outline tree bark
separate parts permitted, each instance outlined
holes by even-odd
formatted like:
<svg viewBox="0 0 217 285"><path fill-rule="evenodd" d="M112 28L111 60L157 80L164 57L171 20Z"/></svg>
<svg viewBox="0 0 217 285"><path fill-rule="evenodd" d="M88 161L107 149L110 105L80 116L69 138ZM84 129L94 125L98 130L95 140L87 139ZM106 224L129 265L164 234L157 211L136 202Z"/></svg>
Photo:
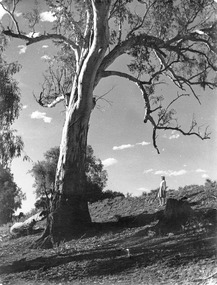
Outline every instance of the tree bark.
<svg viewBox="0 0 217 285"><path fill-rule="evenodd" d="M93 91L96 85L96 75L99 67L105 55L108 44L109 37L108 26L108 13L110 1L102 1L92 0L93 9L94 35L91 47L88 46L86 51L80 52L86 56L79 60L80 64L78 64L77 70L68 106L66 112L66 118L62 134L62 139L60 147L60 154L56 174L55 193L51 205L51 209L47 221L47 226L43 235L36 243L35 246L47 247L59 242L67 236L72 234L76 234L83 228L91 223L91 218L89 213L85 190L86 185L85 166L85 162L90 115L93 108Z"/></svg>

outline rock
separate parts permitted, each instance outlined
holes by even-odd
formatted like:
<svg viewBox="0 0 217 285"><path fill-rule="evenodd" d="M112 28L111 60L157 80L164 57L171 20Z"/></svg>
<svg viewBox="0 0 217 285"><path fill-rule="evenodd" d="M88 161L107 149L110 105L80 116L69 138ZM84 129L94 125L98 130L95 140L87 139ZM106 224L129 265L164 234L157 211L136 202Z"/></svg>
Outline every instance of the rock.
<svg viewBox="0 0 217 285"><path fill-rule="evenodd" d="M184 222L193 215L193 211L189 203L185 200L178 200L170 198L167 201L167 203L164 212L164 219L167 221L175 222L179 223L183 223Z"/></svg>
<svg viewBox="0 0 217 285"><path fill-rule="evenodd" d="M10 229L10 234L14 237L31 234L33 232L33 228L37 222L42 220L46 217L45 216L44 212L40 212L32 216L23 222L17 222L12 225Z"/></svg>

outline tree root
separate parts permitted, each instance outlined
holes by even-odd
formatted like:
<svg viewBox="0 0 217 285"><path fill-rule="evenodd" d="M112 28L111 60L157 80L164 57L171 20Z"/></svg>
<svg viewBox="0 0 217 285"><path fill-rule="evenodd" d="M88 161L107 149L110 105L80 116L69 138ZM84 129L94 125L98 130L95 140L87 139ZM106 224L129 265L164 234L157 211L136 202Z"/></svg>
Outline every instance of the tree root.
<svg viewBox="0 0 217 285"><path fill-rule="evenodd" d="M37 248L45 249L49 249L54 247L53 240L53 239L50 233L49 228L50 227L47 227L40 238L33 242L30 246L31 249L39 249Z"/></svg>

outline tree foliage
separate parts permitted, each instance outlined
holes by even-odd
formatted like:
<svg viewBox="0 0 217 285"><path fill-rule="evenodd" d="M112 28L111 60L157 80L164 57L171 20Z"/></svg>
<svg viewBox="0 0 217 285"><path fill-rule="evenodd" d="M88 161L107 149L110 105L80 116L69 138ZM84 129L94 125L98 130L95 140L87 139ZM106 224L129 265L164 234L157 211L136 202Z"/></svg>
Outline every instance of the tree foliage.
<svg viewBox="0 0 217 285"><path fill-rule="evenodd" d="M20 65L14 62L8 63L4 60L2 52L3 52L6 44L6 40L2 34L0 37L0 50L1 48L0 57L0 163L4 166L8 165L14 157L20 156L23 148L23 142L20 136L16 135L16 130L10 128L13 123L15 119L18 118L21 105L20 104L20 92L18 87L18 83L13 79L13 75L20 70Z"/></svg>
<svg viewBox="0 0 217 285"><path fill-rule="evenodd" d="M21 207L21 203L25 196L22 192L20 188L18 187L14 181L13 176L11 173L9 168L3 168L0 164L0 224L4 224L12 221L12 216L15 211L19 208Z"/></svg>
<svg viewBox="0 0 217 285"><path fill-rule="evenodd" d="M59 147L53 147L44 154L45 160L36 162L30 172L33 176L35 180L34 185L36 196L38 199L35 204L36 208L44 208L49 209L53 197L54 191L55 181L55 177L58 160L59 154ZM86 155L86 195L85 199L90 202L93 202L103 198L107 198L108 194L104 197L103 189L105 188L107 180L107 172L103 169L103 165L100 159L99 159L94 156L94 152L91 146L88 144Z"/></svg>

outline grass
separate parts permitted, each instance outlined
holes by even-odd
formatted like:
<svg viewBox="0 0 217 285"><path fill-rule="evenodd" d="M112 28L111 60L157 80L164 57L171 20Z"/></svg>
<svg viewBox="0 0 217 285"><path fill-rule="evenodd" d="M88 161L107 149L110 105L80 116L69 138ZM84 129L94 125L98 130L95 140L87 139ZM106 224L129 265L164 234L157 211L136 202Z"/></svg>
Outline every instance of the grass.
<svg viewBox="0 0 217 285"><path fill-rule="evenodd" d="M39 250L29 249L30 244L40 235L34 235L12 239L8 236L8 224L0 229L0 235L3 239L0 243L0 284L40 285L61 284L109 284L139 284L156 285L160 284L171 285L187 284L191 285L212 284L217 284L216 237L216 218L209 214L212 209L216 209L216 201L217 191L215 187L207 188L195 185L188 190L183 188L178 191L170 191L169 196L176 198L187 196L194 210L194 217L180 231L171 231L160 234L155 230L162 208L158 208L158 203L155 199L155 193L138 197L133 197L109 199L89 205L94 227L78 238L69 240L52 249L47 250L37 249Z"/></svg>

